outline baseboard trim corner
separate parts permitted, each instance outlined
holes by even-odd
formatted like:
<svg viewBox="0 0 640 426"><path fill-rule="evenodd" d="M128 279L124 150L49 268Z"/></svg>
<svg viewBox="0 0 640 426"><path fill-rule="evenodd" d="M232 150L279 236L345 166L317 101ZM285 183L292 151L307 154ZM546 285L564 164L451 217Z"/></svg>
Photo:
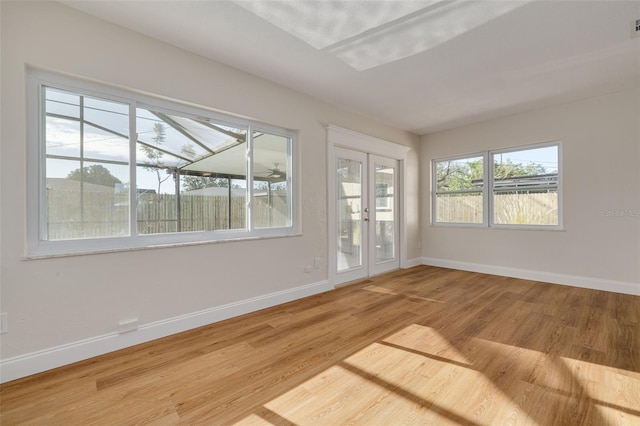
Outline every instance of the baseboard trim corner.
<svg viewBox="0 0 640 426"><path fill-rule="evenodd" d="M418 257L418 258L409 259L404 262L401 266L402 269L408 269L413 267L423 265L422 258Z"/></svg>

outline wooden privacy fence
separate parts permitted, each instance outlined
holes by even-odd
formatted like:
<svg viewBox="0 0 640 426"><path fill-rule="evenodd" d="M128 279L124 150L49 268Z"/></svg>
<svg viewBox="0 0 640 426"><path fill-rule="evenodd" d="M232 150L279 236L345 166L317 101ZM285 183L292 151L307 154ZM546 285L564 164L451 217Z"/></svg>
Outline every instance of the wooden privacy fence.
<svg viewBox="0 0 640 426"><path fill-rule="evenodd" d="M494 223L503 224L558 225L558 196L556 192L550 193L523 193L517 194L511 193L493 194ZM483 198L481 194L457 194L451 195L439 196L437 200L436 222L471 223L483 223Z"/></svg>
<svg viewBox="0 0 640 426"><path fill-rule="evenodd" d="M139 194L137 201L137 221L138 233L143 234L241 229L246 227L246 196L198 195L180 194L180 212L177 208L178 198L173 194ZM77 191L58 190L47 192L47 239L52 240L125 236L129 234L129 208L126 194L117 194L112 191ZM286 196L280 193L272 194L270 204L267 196L254 197L254 228L287 226L287 203Z"/></svg>

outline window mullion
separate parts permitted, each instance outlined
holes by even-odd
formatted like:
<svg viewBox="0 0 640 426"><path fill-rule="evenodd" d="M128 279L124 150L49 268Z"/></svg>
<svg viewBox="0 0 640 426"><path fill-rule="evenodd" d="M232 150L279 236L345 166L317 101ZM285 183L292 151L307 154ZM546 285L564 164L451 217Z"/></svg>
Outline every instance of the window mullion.
<svg viewBox="0 0 640 426"><path fill-rule="evenodd" d="M493 226L493 185L494 181L493 164L493 154L486 152L484 155L484 159L485 167L483 173L486 184L483 189L483 203L485 212L484 215L484 225L489 227Z"/></svg>
<svg viewBox="0 0 640 426"><path fill-rule="evenodd" d="M130 183L129 188L129 218L130 222L129 227L129 236L134 240L138 239L137 220L137 157L137 141L138 139L136 117L136 103L132 101L129 105L129 179Z"/></svg>
<svg viewBox="0 0 640 426"><path fill-rule="evenodd" d="M253 126L249 125L247 129L247 176L246 183L247 181L246 204L246 215L247 219L246 223L247 229L251 234L254 230L254 220L253 195L254 193L253 176Z"/></svg>
<svg viewBox="0 0 640 426"><path fill-rule="evenodd" d="M37 240L48 240L49 228L47 218L48 206L46 180L47 170L46 147L46 91L44 83L37 86L39 90L38 97L38 113L40 118L38 132L38 164L39 168L38 179L38 194L39 216L38 220L39 228L37 234Z"/></svg>

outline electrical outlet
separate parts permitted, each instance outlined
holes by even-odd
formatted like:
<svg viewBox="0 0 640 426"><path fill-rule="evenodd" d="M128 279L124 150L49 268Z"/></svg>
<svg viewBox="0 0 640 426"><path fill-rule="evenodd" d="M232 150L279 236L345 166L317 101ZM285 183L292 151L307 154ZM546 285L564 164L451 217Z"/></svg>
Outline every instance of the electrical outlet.
<svg viewBox="0 0 640 426"><path fill-rule="evenodd" d="M635 21L632 21L631 26L631 36L632 38L636 38L640 37L640 19L636 19Z"/></svg>
<svg viewBox="0 0 640 426"><path fill-rule="evenodd" d="M8 331L8 314L6 313L0 313L0 334L9 332Z"/></svg>
<svg viewBox="0 0 640 426"><path fill-rule="evenodd" d="M321 258L319 257L314 257L314 269L319 269L321 264Z"/></svg>
<svg viewBox="0 0 640 426"><path fill-rule="evenodd" d="M138 318L132 318L134 319L123 320L118 323L118 332L121 334L137 330L138 328Z"/></svg>

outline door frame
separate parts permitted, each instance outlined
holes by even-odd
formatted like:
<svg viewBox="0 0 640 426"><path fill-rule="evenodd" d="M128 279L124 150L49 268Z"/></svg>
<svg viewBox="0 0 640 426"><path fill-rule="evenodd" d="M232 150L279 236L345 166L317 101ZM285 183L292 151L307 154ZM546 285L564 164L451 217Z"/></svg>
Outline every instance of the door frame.
<svg viewBox="0 0 640 426"><path fill-rule="evenodd" d="M401 268L407 268L407 256L406 210L405 206L406 198L406 187L405 183L407 154L411 148L406 146L333 125L327 125L327 139L328 189L327 193L328 235L328 251L327 258L329 283L334 286L347 281L339 281L337 270L337 261L336 257L337 243L335 236L337 232L336 204L336 155L335 148L339 147L387 158L398 160L398 227L399 231L398 240L398 254Z"/></svg>

